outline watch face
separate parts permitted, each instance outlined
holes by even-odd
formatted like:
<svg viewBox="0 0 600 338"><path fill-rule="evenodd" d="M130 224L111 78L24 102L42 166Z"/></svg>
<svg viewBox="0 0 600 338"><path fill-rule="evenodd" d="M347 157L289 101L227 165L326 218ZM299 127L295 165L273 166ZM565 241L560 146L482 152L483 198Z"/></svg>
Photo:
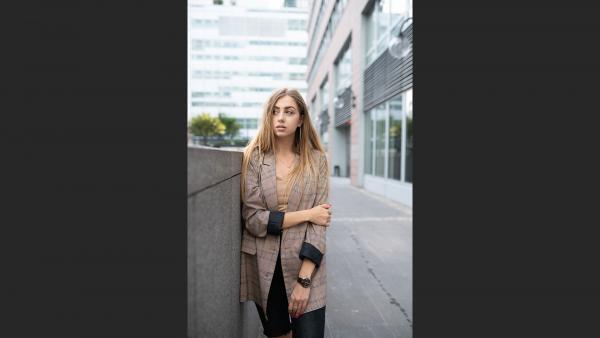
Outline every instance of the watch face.
<svg viewBox="0 0 600 338"><path fill-rule="evenodd" d="M298 278L298 282L304 287L309 287L311 282L309 278Z"/></svg>

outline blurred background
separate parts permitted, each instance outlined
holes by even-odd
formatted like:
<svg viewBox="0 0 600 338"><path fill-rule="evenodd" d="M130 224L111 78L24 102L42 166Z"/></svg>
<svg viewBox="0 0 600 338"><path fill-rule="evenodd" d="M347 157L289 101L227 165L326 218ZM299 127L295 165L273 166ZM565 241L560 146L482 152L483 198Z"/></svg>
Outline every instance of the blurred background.
<svg viewBox="0 0 600 338"><path fill-rule="evenodd" d="M413 105L412 0L188 0L188 228L190 315L188 319L190 338L221 332L226 336L261 337L255 308L239 307L236 290L239 262L239 172L241 157L239 152L258 131L264 103L273 90L283 87L298 89L309 107L311 120L327 152L331 175L331 202L336 209L328 235L328 294L326 337L412 337L412 200L413 178ZM215 259L233 268L225 269L206 263Z"/></svg>
<svg viewBox="0 0 600 338"><path fill-rule="evenodd" d="M298 88L309 106L312 122L329 154L332 175L342 177L349 177L353 185L367 189L408 205L412 205L413 118L412 97L412 0L188 0L188 139L190 144L241 149L257 132L264 102L273 90L283 87Z"/></svg>

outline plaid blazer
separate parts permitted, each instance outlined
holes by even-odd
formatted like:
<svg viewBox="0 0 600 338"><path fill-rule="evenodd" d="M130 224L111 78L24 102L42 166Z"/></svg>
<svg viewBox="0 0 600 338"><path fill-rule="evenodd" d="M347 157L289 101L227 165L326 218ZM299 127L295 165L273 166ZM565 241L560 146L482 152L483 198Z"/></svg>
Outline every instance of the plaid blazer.
<svg viewBox="0 0 600 338"><path fill-rule="evenodd" d="M318 264L313 272L311 290L305 313L326 306L326 227L307 222L283 230L278 234L274 234L273 227L277 230L276 223L282 224L284 214L279 212L276 189L275 158L272 152L260 154L256 148L249 162L246 176L244 201L242 203L242 215L244 222L241 250L240 302L254 301L266 311L267 299L277 260L280 238L281 240L281 262L288 303L304 258L309 258ZM327 172L327 159L325 154L317 150L312 150L313 162L319 166L319 176L312 179L305 177L289 193L287 211L305 210L327 202L329 189L329 178ZM277 218L278 212L281 219Z"/></svg>

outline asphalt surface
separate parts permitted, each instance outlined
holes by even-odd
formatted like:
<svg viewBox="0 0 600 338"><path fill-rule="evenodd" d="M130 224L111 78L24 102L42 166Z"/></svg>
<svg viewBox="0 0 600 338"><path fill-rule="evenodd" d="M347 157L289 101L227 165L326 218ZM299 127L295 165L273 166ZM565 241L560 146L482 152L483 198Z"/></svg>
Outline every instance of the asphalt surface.
<svg viewBox="0 0 600 338"><path fill-rule="evenodd" d="M351 185L349 179L332 177L331 181L330 202L332 206L332 222L327 231L327 256L328 282L325 337L330 338L412 338L412 210L408 207ZM265 337L261 332L258 337Z"/></svg>
<svg viewBox="0 0 600 338"><path fill-rule="evenodd" d="M330 202L332 206L332 223L327 232L327 250L328 286L325 337L365 338L370 337L412 337L412 210L408 207L350 185L349 179L331 178Z"/></svg>

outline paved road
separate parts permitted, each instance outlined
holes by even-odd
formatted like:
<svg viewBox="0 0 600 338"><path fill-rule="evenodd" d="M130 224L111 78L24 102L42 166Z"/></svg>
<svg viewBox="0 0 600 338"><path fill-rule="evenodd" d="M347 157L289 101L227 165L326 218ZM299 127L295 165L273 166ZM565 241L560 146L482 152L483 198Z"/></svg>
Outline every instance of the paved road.
<svg viewBox="0 0 600 338"><path fill-rule="evenodd" d="M363 338L412 337L412 211L406 207L352 186L347 179L332 178L330 202L333 206L332 224L327 233L328 287L326 321L326 337Z"/></svg>
<svg viewBox="0 0 600 338"><path fill-rule="evenodd" d="M333 206L332 224L327 232L327 251L328 285L325 338L412 338L412 209L352 186L348 179L331 177L330 202ZM266 337L260 333L258 337ZM258 330L262 332L262 325Z"/></svg>

